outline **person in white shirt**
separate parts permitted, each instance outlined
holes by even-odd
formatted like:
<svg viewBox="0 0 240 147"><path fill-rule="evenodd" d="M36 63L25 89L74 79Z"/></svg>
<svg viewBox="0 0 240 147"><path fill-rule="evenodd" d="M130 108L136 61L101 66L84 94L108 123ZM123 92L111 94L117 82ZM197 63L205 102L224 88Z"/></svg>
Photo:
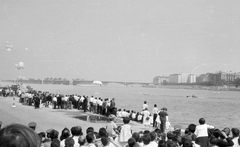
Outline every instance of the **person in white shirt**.
<svg viewBox="0 0 240 147"><path fill-rule="evenodd" d="M117 117L120 118L122 117L122 110L120 109L118 109L117 113Z"/></svg>
<svg viewBox="0 0 240 147"><path fill-rule="evenodd" d="M143 118L142 114L139 113L138 117L137 118L138 122L141 122L142 124L142 118Z"/></svg>
<svg viewBox="0 0 240 147"><path fill-rule="evenodd" d="M99 104L99 114L102 114L102 109L103 101L100 97Z"/></svg>
<svg viewBox="0 0 240 147"><path fill-rule="evenodd" d="M95 97L91 96L89 101L90 105L90 112L93 112L93 104L94 98Z"/></svg>
<svg viewBox="0 0 240 147"><path fill-rule="evenodd" d="M212 129L215 127L210 125L205 124L205 120L204 118L200 118L199 120L199 124L201 125L196 126L195 133L194 133L196 136L196 144L198 144L202 147L206 147L209 146L208 135L208 129Z"/></svg>
<svg viewBox="0 0 240 147"><path fill-rule="evenodd" d="M132 113L132 120L135 120L136 116L136 114L134 110Z"/></svg>
<svg viewBox="0 0 240 147"><path fill-rule="evenodd" d="M64 98L64 108L67 109L68 108L68 104L67 106L68 102L68 100L69 98L67 94Z"/></svg>
<svg viewBox="0 0 240 147"><path fill-rule="evenodd" d="M92 102L93 104L93 113L96 113L97 103L97 98L93 98Z"/></svg>
<svg viewBox="0 0 240 147"><path fill-rule="evenodd" d="M83 109L83 102L85 98L85 96L81 96L79 104L79 106L80 104L79 109Z"/></svg>
<svg viewBox="0 0 240 147"><path fill-rule="evenodd" d="M143 111L147 108L148 108L147 102L145 100L144 103L142 107L142 111Z"/></svg>
<svg viewBox="0 0 240 147"><path fill-rule="evenodd" d="M53 100L53 105L54 105L53 109L56 109L57 103L57 99L55 95L52 100Z"/></svg>
<svg viewBox="0 0 240 147"><path fill-rule="evenodd" d="M145 129L146 130L150 129L150 111L149 113L148 108L145 109L145 110L140 113L141 114L143 115L143 122Z"/></svg>

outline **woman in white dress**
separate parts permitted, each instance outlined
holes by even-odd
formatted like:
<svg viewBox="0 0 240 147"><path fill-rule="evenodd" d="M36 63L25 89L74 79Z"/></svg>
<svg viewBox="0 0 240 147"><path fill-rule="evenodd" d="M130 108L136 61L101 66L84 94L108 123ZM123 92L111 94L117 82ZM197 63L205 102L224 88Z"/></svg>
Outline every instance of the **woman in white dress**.
<svg viewBox="0 0 240 147"><path fill-rule="evenodd" d="M146 109L140 113L143 115L143 124L145 128L145 129L149 130L150 128L150 116L151 114L148 110L148 108L144 108Z"/></svg>

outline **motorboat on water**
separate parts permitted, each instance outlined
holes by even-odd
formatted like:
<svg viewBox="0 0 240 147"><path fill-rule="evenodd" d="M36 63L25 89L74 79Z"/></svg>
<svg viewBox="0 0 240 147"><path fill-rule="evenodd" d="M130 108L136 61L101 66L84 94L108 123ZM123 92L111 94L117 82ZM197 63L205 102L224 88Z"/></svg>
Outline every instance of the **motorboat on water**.
<svg viewBox="0 0 240 147"><path fill-rule="evenodd" d="M185 96L188 98L198 98L198 97L194 95L189 95L191 96Z"/></svg>

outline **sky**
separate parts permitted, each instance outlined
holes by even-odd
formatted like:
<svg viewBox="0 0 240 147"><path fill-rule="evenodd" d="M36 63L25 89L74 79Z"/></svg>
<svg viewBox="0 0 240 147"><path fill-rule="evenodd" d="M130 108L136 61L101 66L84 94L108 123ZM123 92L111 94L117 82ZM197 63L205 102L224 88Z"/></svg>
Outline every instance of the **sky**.
<svg viewBox="0 0 240 147"><path fill-rule="evenodd" d="M147 82L151 82L155 76L159 76L180 73L192 73L198 75L203 73L220 71L229 72L240 72L240 1L206 0L92 0L0 0L0 79L15 79L20 76L27 78L38 78L42 79L48 77L74 79L120 81ZM23 62L26 68L18 70L14 65L19 62ZM13 45L11 51L7 50L6 45Z"/></svg>

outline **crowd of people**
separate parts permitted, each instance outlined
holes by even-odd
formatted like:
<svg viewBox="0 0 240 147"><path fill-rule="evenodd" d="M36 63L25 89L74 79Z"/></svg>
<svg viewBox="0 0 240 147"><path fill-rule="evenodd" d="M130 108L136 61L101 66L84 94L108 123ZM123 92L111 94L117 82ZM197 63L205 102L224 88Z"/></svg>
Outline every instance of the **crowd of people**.
<svg viewBox="0 0 240 147"><path fill-rule="evenodd" d="M105 116L107 118L108 122L97 131L91 126L88 127L84 135L81 126L75 126L71 128L65 128L61 131L53 129L46 130L46 132L35 132L37 124L34 122L29 123L28 126L17 124L11 124L1 129L2 122L0 122L0 147L79 147L81 146L86 147L180 147L178 146L187 147L226 147L230 146L235 147L240 147L239 130L238 128L225 128L222 130L206 124L204 118L199 118L199 125L191 124L186 128L184 132L181 130L181 126L176 126L172 129L168 120L167 108L164 107L159 111L156 104L150 113L146 100L143 104L141 112L130 111L123 109L117 109L114 98L110 99L94 98L92 95L89 99L88 96L51 94L47 92L35 91L31 91L23 93L19 90L15 94L20 97L20 102L26 105L33 105L37 110L40 106L41 103L43 107L48 107L52 106L53 109L79 109L85 112L89 111L89 112ZM130 121L140 121L145 127L145 129L134 133L131 128ZM116 118L122 118L122 124L117 126L116 122Z"/></svg>
<svg viewBox="0 0 240 147"><path fill-rule="evenodd" d="M147 130L136 132L132 132L131 125L128 123L131 121L129 117L123 117L123 124L118 127L115 122L115 117L112 113L108 118L108 122L106 126L102 126L98 131L93 129L95 127L88 127L85 131L85 136L81 126L74 126L71 128L63 128L63 130L59 132L58 130L53 129L49 129L44 132L37 132L35 131L37 124L33 122L29 123L28 126L20 124L12 124L8 125L1 129L2 122L0 122L0 147L181 147L230 147L228 146L236 147L240 146L239 132L239 128L225 128L221 130L205 123L205 119L200 117L199 121L199 125L191 124L185 129L185 132L181 132L181 130L177 128L171 131L164 132L157 128L153 131Z"/></svg>
<svg viewBox="0 0 240 147"><path fill-rule="evenodd" d="M55 94L47 92L38 91L34 90L26 92L22 92L19 90L16 95L20 97L20 102L26 105L32 106L34 104L35 108L39 108L41 103L44 107L50 107L50 106L54 109L75 109L82 110L85 112L89 112L106 116L108 116L111 114L116 114L117 110L114 98L106 98L104 99L100 97L92 97L94 96L89 97L84 95L81 96L76 94L69 95Z"/></svg>
<svg viewBox="0 0 240 147"><path fill-rule="evenodd" d="M16 91L16 95L20 97L20 102L25 105L34 106L37 110L42 104L42 107L51 107L54 109L76 109L81 110L85 112L89 112L93 114L97 114L101 116L107 117L111 114L113 114L119 118L128 117L133 121L143 123L146 128L147 129L151 127L161 127L162 130L169 129L171 126L168 120L167 108L163 108L159 111L155 103L154 107L151 113L145 100L141 112L137 112L133 110L117 109L115 99L113 98L106 98L96 97L92 96L90 97L83 95L72 94L70 95L54 94L52 93L33 90L26 92L21 92L21 90Z"/></svg>

